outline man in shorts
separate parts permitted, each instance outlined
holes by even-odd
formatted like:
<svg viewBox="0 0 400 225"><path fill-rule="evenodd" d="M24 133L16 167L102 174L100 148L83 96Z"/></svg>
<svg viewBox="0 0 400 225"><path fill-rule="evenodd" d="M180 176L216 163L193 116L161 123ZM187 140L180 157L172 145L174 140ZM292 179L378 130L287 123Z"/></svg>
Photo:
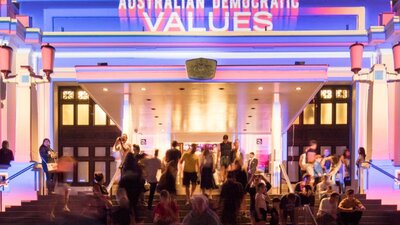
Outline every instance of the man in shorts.
<svg viewBox="0 0 400 225"><path fill-rule="evenodd" d="M197 173L199 170L199 162L198 157L195 153L197 148L197 144L192 144L191 147L190 151L184 153L181 158L180 163L183 164L184 162L183 171L183 185L185 186L186 196L186 205L189 205L190 198L192 197L197 185L197 180L198 178ZM192 188L190 192L190 184L192 184Z"/></svg>
<svg viewBox="0 0 400 225"><path fill-rule="evenodd" d="M232 149L232 142L229 142L228 139L228 135L225 134L223 137L223 142L219 144L219 147L217 157L217 163L219 160L221 169L220 172L220 181L221 183L225 182L226 178L226 173L228 168L230 164L230 160Z"/></svg>

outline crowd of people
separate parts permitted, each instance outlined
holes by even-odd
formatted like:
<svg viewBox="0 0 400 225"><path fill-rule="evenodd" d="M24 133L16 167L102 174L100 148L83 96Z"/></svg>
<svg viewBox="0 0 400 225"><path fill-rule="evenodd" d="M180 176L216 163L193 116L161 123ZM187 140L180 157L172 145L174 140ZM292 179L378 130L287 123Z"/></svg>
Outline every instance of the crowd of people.
<svg viewBox="0 0 400 225"><path fill-rule="evenodd" d="M294 191L284 195L280 198L270 198L268 192L272 187L265 174L258 170L258 160L253 152L249 153L249 158L245 160L240 147L239 141L230 142L227 135L223 135L223 141L218 145L216 155L212 146L205 145L199 154L197 145L193 144L184 152L179 149L178 141L173 141L170 149L166 151L165 156L160 159L159 150L155 150L152 156L142 153L139 145L131 145L128 141L127 135L124 134L116 139L113 150L120 157L117 157L120 176L111 182L117 182L118 186L116 196L118 204L114 206L108 189L105 185L105 179L103 173L94 173L93 199L96 203L95 218L101 224L112 224L131 225L141 221L144 207L153 213L153 224L158 225L175 225L179 224L188 225L207 224L214 225L234 225L239 224L240 218L247 217L251 219L252 225L265 225L268 219L270 225L286 225L290 220L292 224L297 225L301 214L305 215L304 207L309 207L312 212L315 207L316 199L321 201L316 216L319 225L332 225L336 224L351 225L358 225L365 207L354 196L354 190L347 188L350 177L350 151L346 149L340 157L331 156L329 149L324 149L323 156L317 155L317 142L312 140L301 156L299 164L303 175L301 181L294 186ZM54 173L50 173L50 165L57 155L50 147L50 139L44 139L40 149L40 154L49 192L54 194ZM180 221L178 205L176 201L178 179L181 172L183 176L181 182L185 190L185 205L192 210ZM63 211L69 212L68 203L68 187L64 186L65 194ZM360 147L357 165L365 160L365 150ZM245 199L246 194L250 199L250 205L248 209ZM201 195L195 194L199 183ZM214 180L214 175L218 169L219 178ZM155 194L158 193L159 198L154 205ZM148 191L148 198L146 203L144 193ZM341 193L347 194L340 202ZM212 195L217 191L219 199ZM7 148L7 145L3 141L3 148ZM54 218L53 209L50 216ZM339 175L332 178L335 173ZM161 176L156 175L161 171Z"/></svg>

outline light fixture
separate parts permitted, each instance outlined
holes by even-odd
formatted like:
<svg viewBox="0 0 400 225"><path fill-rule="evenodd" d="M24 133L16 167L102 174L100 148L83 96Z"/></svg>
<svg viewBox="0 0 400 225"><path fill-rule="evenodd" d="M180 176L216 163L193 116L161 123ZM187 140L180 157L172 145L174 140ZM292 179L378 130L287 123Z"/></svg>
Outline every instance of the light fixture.
<svg viewBox="0 0 400 225"><path fill-rule="evenodd" d="M143 87L142 86L141 91L146 91L146 89L147 88Z"/></svg>
<svg viewBox="0 0 400 225"><path fill-rule="evenodd" d="M151 108L152 111L153 109L153 111L157 109L155 108Z"/></svg>
<svg viewBox="0 0 400 225"><path fill-rule="evenodd" d="M256 101L260 100L257 98L252 99L255 101Z"/></svg>
<svg viewBox="0 0 400 225"><path fill-rule="evenodd" d="M146 99L146 101L151 101L151 99Z"/></svg>
<svg viewBox="0 0 400 225"><path fill-rule="evenodd" d="M42 69L48 81L52 80L51 79L50 75L53 73L54 65L55 52L55 48L48 43L46 45L42 45L41 49L42 57ZM43 76L35 74L35 73L31 67L32 66L24 65L20 67L26 69L29 71L31 77L34 78L43 79Z"/></svg>
<svg viewBox="0 0 400 225"><path fill-rule="evenodd" d="M184 88L179 88L179 90L183 91L184 90L186 89Z"/></svg>
<svg viewBox="0 0 400 225"><path fill-rule="evenodd" d="M45 74L47 81L50 81L51 77L50 76L53 72L54 67L55 49L54 47L49 44L45 44L47 45L42 45L41 49L42 59L42 69ZM4 45L0 47L0 71L4 74L4 78L6 79L16 77L16 75L14 75L10 76L11 70L13 51L11 47ZM29 75L33 78L43 79L43 75L37 75L33 70L31 66L27 65L23 65L20 67L26 69L29 71Z"/></svg>
<svg viewBox="0 0 400 225"><path fill-rule="evenodd" d="M300 87L296 87L296 91L299 91L303 89Z"/></svg>
<svg viewBox="0 0 400 225"><path fill-rule="evenodd" d="M263 90L263 87L259 86L261 87L258 87L258 90L261 90L259 91Z"/></svg>
<svg viewBox="0 0 400 225"><path fill-rule="evenodd" d="M251 123L246 123L248 125Z"/></svg>
<svg viewBox="0 0 400 225"><path fill-rule="evenodd" d="M225 89L221 87L220 89L219 87L219 90L223 90Z"/></svg>
<svg viewBox="0 0 400 225"><path fill-rule="evenodd" d="M158 116L154 116L154 118L158 118Z"/></svg>
<svg viewBox="0 0 400 225"><path fill-rule="evenodd" d="M158 123L158 125L162 125L162 123Z"/></svg>
<svg viewBox="0 0 400 225"><path fill-rule="evenodd" d="M15 77L17 75L9 75L11 72L12 59L13 53L13 49L5 44L2 46L0 46L0 69L1 73L3 73L5 79L7 79Z"/></svg>
<svg viewBox="0 0 400 225"><path fill-rule="evenodd" d="M103 88L103 91L106 92L108 91L108 88Z"/></svg>
<svg viewBox="0 0 400 225"><path fill-rule="evenodd" d="M400 73L400 42L396 44L395 44L392 49L393 51L394 69L397 73Z"/></svg>
<svg viewBox="0 0 400 225"><path fill-rule="evenodd" d="M254 110L257 108L253 107L250 109Z"/></svg>
<svg viewBox="0 0 400 225"><path fill-rule="evenodd" d="M354 74L358 74L361 69L362 69L362 65L363 53L364 45L358 42L356 42L350 46L350 50L351 66L351 70Z"/></svg>

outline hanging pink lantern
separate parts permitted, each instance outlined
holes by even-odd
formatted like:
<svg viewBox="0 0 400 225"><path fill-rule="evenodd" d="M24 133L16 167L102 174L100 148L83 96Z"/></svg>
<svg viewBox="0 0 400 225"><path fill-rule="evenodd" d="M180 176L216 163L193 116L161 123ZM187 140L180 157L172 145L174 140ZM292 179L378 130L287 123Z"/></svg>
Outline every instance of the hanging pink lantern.
<svg viewBox="0 0 400 225"><path fill-rule="evenodd" d="M358 74L358 73L362 68L363 51L364 45L360 43L356 42L356 43L350 46L350 50L351 66L351 71L356 74Z"/></svg>
<svg viewBox="0 0 400 225"><path fill-rule="evenodd" d="M8 78L11 71L12 62L13 50L11 47L4 45L2 46L0 46L0 70L4 75L5 78Z"/></svg>
<svg viewBox="0 0 400 225"><path fill-rule="evenodd" d="M398 73L400 73L400 42L395 45L394 45L392 49L393 51L394 66L394 70Z"/></svg>
<svg viewBox="0 0 400 225"><path fill-rule="evenodd" d="M41 49L42 53L42 62L43 70L46 75L47 78L50 79L50 74L53 73L54 65L55 52L55 48L49 44L45 44L47 45L42 45Z"/></svg>

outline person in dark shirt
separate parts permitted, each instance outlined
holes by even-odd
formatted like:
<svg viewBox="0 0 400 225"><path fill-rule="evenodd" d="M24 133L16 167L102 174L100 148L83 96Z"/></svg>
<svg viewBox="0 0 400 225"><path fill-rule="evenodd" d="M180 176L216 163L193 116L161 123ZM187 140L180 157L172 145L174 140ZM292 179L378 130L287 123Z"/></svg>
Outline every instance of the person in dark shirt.
<svg viewBox="0 0 400 225"><path fill-rule="evenodd" d="M300 206L300 197L294 193L290 193L282 197L279 208L280 208L280 212L279 213L281 218L282 224L287 224L287 217L289 216L291 220L293 225L298 225L298 210Z"/></svg>
<svg viewBox="0 0 400 225"><path fill-rule="evenodd" d="M221 188L220 199L219 203L222 208L221 221L223 225L234 225L238 224L237 218L238 220L240 208L244 193L244 190L241 184L235 180L235 175L233 172L229 172L227 177L227 181L223 184Z"/></svg>
<svg viewBox="0 0 400 225"><path fill-rule="evenodd" d="M311 206L314 206L315 204L315 199L314 188L311 184L311 176L307 174L305 176L304 174L303 180L299 182L295 185L295 190L296 194L300 197L302 207L303 206L307 204Z"/></svg>
<svg viewBox="0 0 400 225"><path fill-rule="evenodd" d="M171 163L170 165L175 168L176 171L177 169L178 163L181 157L181 151L177 149L178 145L178 143L177 141L173 141L171 145L172 148L168 150L167 151L165 157L165 163Z"/></svg>
<svg viewBox="0 0 400 225"><path fill-rule="evenodd" d="M217 153L217 164L220 163L220 182L225 182L226 177L228 168L230 164L232 148L232 142L229 142L228 139L228 135L225 134L223 137L223 142L219 144L219 149Z"/></svg>
<svg viewBox="0 0 400 225"><path fill-rule="evenodd" d="M47 188L49 193L52 193L54 191L55 181L55 174L53 173L49 173L48 164L48 163L52 163L55 162L56 154L50 147L50 140L47 138L45 138L42 143L42 144L39 149L39 151L42 161L42 165L43 171L46 177L46 182Z"/></svg>
<svg viewBox="0 0 400 225"><path fill-rule="evenodd" d="M125 190L126 194L129 201L129 207L132 213L134 213L136 220L139 220L139 212L138 203L141 195L144 191L145 180L143 177L143 173L142 169L138 164L133 153L128 153L125 160L124 170L124 174L121 178L119 184L119 188Z"/></svg>
<svg viewBox="0 0 400 225"><path fill-rule="evenodd" d="M0 165L2 165L11 166L10 162L13 161L14 161L14 157L13 153L9 148L9 142L5 140L2 143L2 148L0 150Z"/></svg>

